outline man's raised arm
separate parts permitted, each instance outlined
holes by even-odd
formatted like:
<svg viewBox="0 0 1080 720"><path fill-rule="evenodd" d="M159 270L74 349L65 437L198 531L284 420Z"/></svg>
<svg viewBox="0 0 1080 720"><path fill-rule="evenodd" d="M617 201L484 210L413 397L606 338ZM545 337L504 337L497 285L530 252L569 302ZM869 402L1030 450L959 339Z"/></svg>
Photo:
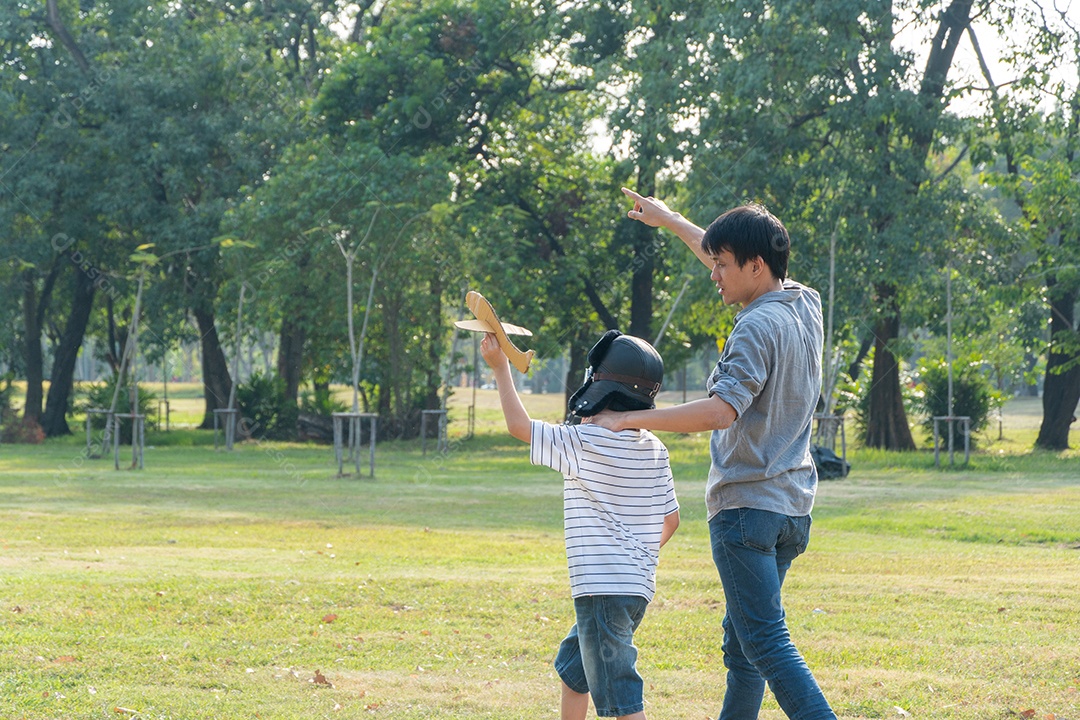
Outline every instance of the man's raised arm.
<svg viewBox="0 0 1080 720"><path fill-rule="evenodd" d="M711 269L714 261L701 249L701 241L705 230L693 223L680 214L668 208L664 202L651 197L645 197L627 188L622 188L622 192L634 201L634 209L627 213L628 217L653 227L662 227L676 234L698 258L705 266Z"/></svg>

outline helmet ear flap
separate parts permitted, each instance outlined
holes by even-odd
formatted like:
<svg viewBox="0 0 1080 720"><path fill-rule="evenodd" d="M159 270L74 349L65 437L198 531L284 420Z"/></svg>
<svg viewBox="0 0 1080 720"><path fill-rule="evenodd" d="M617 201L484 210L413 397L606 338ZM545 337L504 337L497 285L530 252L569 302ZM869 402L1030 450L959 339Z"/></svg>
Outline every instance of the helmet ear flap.
<svg viewBox="0 0 1080 720"><path fill-rule="evenodd" d="M588 362L594 367L600 364L606 355L611 345L617 337L623 334L617 330L608 330L597 342L588 353Z"/></svg>
<svg viewBox="0 0 1080 720"><path fill-rule="evenodd" d="M592 384L593 382L589 373L586 374L586 379L583 383L573 394L569 400L568 405L568 409L571 415L575 415L574 409L577 407L578 400L582 397Z"/></svg>
<svg viewBox="0 0 1080 720"><path fill-rule="evenodd" d="M623 334L617 330L609 330L598 340L590 350L587 357L589 365L586 369L583 383L571 397L568 404L569 411L571 416L578 417L575 412L578 407L578 400L582 398L593 384L592 374L603 360L615 339ZM598 412L600 408L594 408L593 413Z"/></svg>

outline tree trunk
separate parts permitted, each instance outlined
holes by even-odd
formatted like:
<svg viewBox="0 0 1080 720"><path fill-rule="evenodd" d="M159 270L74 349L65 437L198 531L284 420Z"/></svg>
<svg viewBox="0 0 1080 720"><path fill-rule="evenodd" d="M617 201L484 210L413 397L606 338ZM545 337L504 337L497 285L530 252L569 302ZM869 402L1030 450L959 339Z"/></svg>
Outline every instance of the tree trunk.
<svg viewBox="0 0 1080 720"><path fill-rule="evenodd" d="M107 295L106 300L107 330L107 341L108 345L105 357L111 368L114 375L119 372L127 342L127 329L119 332L117 328L113 298Z"/></svg>
<svg viewBox="0 0 1080 720"><path fill-rule="evenodd" d="M27 391L23 416L39 423L42 415L44 395L43 390L44 373L41 340L45 314L50 303L52 291L61 268L61 260L58 256L53 263L43 285L40 297L38 298L34 273L30 269L23 274L24 290L24 357L26 368Z"/></svg>
<svg viewBox="0 0 1080 720"><path fill-rule="evenodd" d="M1080 291L1064 292L1057 291L1055 278L1049 278L1048 283L1048 295L1051 299L1051 335L1043 393L1043 418L1035 444L1037 448L1057 451L1068 449L1070 425L1074 421L1077 404L1080 400L1080 352L1062 351L1056 346L1062 336L1080 331L1074 324L1075 308ZM1061 372L1056 370L1068 365L1068 370Z"/></svg>
<svg viewBox="0 0 1080 720"><path fill-rule="evenodd" d="M564 412L568 412L570 398L581 386L585 371L588 366L587 354L590 347L589 339L580 331L571 337L564 395Z"/></svg>
<svg viewBox="0 0 1080 720"><path fill-rule="evenodd" d="M45 411L40 422L47 438L70 434L71 432L66 420L66 414L73 384L73 375L79 351L81 347L92 308L95 288L94 283L81 269L76 268L74 275L74 287L72 303L63 335L55 353Z"/></svg>
<svg viewBox="0 0 1080 720"><path fill-rule="evenodd" d="M426 387L423 408L428 409L439 409L441 405L439 394L439 390L442 384L442 378L440 370L440 348L442 335L441 322L443 316L442 301L442 283L437 273L429 279L429 294L433 305L430 317L434 322L429 333L428 357L426 373ZM452 356L449 362L454 362Z"/></svg>
<svg viewBox="0 0 1080 720"><path fill-rule="evenodd" d="M215 320L212 311L196 306L191 310L196 320L201 340L202 352L202 365L205 407L204 418L199 428L209 429L214 427L214 410L227 408L232 386L232 382L216 328Z"/></svg>
<svg viewBox="0 0 1080 720"><path fill-rule="evenodd" d="M298 402L298 394L302 378L303 358L303 351L306 340L306 333L302 323L287 315L282 321L277 367L278 376L284 381L286 397L290 399L294 404Z"/></svg>
<svg viewBox="0 0 1080 720"><path fill-rule="evenodd" d="M879 303L883 308L883 314L879 317L874 330L875 339L874 358L865 443L869 447L892 450L914 450L915 446L907 421L900 387L899 364L888 345L899 336L900 314L895 288L880 284L877 289Z"/></svg>
<svg viewBox="0 0 1080 720"><path fill-rule="evenodd" d="M944 106L943 102L948 77L960 41L970 22L974 0L952 0L947 8L941 11L935 36L930 48L920 85L919 98L927 114L926 118L912 127L912 156L918 168L924 168L928 157Z"/></svg>
<svg viewBox="0 0 1080 720"><path fill-rule="evenodd" d="M24 298L23 302L25 339L24 344L25 367L27 386L24 413L24 419L40 420L43 406L43 362L41 344L41 324L37 322L37 313L38 303L33 276L28 271L24 276Z"/></svg>
<svg viewBox="0 0 1080 720"><path fill-rule="evenodd" d="M847 369L847 373L849 377L853 382L858 380L859 375L861 374L862 364L869 352L874 342L874 337L872 333L868 333L863 339L859 349L854 359Z"/></svg>

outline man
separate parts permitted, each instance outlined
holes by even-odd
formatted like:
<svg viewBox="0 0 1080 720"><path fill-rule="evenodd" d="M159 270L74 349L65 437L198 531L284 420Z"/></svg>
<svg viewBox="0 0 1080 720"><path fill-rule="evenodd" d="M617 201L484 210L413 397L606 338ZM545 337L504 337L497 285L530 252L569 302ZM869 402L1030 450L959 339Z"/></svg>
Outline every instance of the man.
<svg viewBox="0 0 1080 720"><path fill-rule="evenodd" d="M821 385L822 317L818 292L787 279L790 238L784 225L763 207L753 204L730 209L703 230L659 201L624 188L623 192L635 202L627 217L674 232L707 266L725 305L742 305L719 360L708 381L709 398L677 406L626 413L604 412L591 420L613 431L627 427L676 432L711 431L711 464L706 493L713 556L726 597L723 650L728 681L720 720L750 720L758 716L766 682L789 719L798 720L836 719L805 662L790 639L781 600L781 587L792 561L807 548L817 473L810 454L811 421Z"/></svg>

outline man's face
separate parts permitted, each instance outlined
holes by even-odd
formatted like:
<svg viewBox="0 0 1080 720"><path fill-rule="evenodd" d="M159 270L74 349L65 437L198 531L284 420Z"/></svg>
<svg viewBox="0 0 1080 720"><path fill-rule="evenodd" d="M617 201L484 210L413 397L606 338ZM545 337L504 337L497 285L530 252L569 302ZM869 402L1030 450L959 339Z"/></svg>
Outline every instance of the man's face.
<svg viewBox="0 0 1080 720"><path fill-rule="evenodd" d="M747 304L753 293L756 281L754 275L755 260L750 260L740 267L733 254L727 250L722 250L717 254L712 256L713 264L710 278L714 283L725 305L740 304Z"/></svg>

